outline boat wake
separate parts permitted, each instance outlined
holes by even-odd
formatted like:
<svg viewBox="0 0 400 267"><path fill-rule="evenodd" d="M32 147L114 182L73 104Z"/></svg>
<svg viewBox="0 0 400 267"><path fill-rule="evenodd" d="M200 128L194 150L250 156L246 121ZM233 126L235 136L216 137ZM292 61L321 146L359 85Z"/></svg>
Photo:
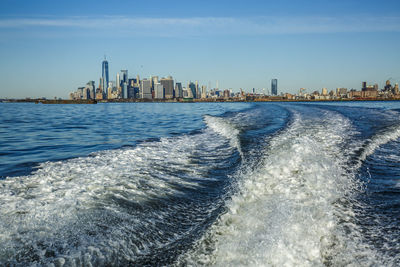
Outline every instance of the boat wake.
<svg viewBox="0 0 400 267"><path fill-rule="evenodd" d="M137 146L97 152L88 156L59 161L42 163L37 170L29 175L0 180L0 265L39 265L74 266L140 265L291 266L398 265L400 261L395 245L400 238L394 234L376 241L385 231L398 231L390 223L378 225L374 203L366 201L369 183L359 175L375 175L372 167L377 162L398 172L396 163L399 158L397 146L400 130L395 121L367 135L358 126L356 120L332 108L300 105L255 105L253 109L216 116L204 115L204 129L171 137L142 141ZM399 179L393 177L376 183L383 188L380 192L391 197L398 193ZM391 209L395 210L398 204L392 200ZM375 210L374 216L370 216L371 208ZM389 117L398 116L394 111Z"/></svg>
<svg viewBox="0 0 400 267"><path fill-rule="evenodd" d="M262 162L257 168L236 173L240 178L238 193L233 196L227 205L227 210L194 247L191 251L180 258L179 264L186 265L194 264L224 266L240 265L255 266L291 266L296 265L309 266L330 265L328 266L390 264L399 261L399 257L393 258L380 254L364 240L363 231L356 221L361 204L356 196L364 190L364 186L356 177L356 173L362 162L378 146L399 137L397 128L385 133L385 138L378 136L374 137L362 154L355 160L361 163L356 167L349 165L357 151L364 145L366 141L357 141L356 137L357 133L350 120L336 112L317 109L305 112L301 109L292 108L293 119L286 129L269 140L263 152Z"/></svg>
<svg viewBox="0 0 400 267"><path fill-rule="evenodd" d="M9 178L0 182L0 264L11 265L29 263L43 265L52 263L65 266L84 265L112 265L170 263L196 239L215 219L221 210L226 189L229 185L228 177L240 162L240 148L237 130L219 119L209 116L204 119L208 126L200 132L174 137L144 142L135 147L97 152L89 156L62 161L42 163L35 172L27 176Z"/></svg>

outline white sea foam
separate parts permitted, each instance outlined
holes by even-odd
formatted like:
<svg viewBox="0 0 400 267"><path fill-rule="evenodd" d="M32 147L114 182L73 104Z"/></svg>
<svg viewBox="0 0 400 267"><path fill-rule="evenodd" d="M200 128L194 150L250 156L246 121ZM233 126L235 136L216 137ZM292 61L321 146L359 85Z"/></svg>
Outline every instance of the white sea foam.
<svg viewBox="0 0 400 267"><path fill-rule="evenodd" d="M153 213L146 205L174 196L178 196L186 189L193 189L201 187L200 181L212 181L216 179L207 173L214 168L220 168L224 158L230 158L236 148L228 145L235 136L228 131L217 134L207 129L198 135L186 135L170 138L163 138L159 141L142 143L136 147L94 153L89 157L83 157L62 161L42 163L34 173L27 176L10 178L0 181L0 263L8 262L12 265L18 263L69 265L88 265L117 264L120 260L133 261L139 256L164 247L180 237L180 233L166 233L156 225L165 223L164 216L169 216L170 210L162 210ZM143 209L142 213L132 213L135 207ZM179 209L179 204L168 209Z"/></svg>
<svg viewBox="0 0 400 267"><path fill-rule="evenodd" d="M274 138L264 152L263 164L256 170L247 170L238 174L243 178L239 193L233 196L227 206L228 210L199 242L194 249L181 258L181 264L201 264L221 266L243 265L252 266L273 266L368 265L379 262L379 256L363 240L361 233L354 221L356 215L348 202L357 203L352 200L352 194L358 190L360 185L354 178L354 173L347 166L349 155L360 145L349 142L354 131L349 120L334 112L314 110L321 113L310 115L295 112L294 120L288 129ZM349 143L349 148L343 145Z"/></svg>

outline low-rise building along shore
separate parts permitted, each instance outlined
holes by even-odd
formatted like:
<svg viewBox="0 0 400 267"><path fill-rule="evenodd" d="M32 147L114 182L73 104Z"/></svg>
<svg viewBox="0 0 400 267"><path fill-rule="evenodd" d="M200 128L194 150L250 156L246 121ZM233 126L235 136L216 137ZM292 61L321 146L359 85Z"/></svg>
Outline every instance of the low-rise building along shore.
<svg viewBox="0 0 400 267"><path fill-rule="evenodd" d="M38 104L86 104L109 103L204 103L227 102L339 102L362 101L399 101L400 97L370 97L362 98L364 97L348 98L322 99L305 98L303 99L289 99L283 96L269 97L267 96L263 97L259 97L245 96L247 97L215 98L209 98L201 99L185 98L163 99L120 99L98 100L71 100L59 99L55 100L49 99L0 99L0 102L7 103L28 103L32 102Z"/></svg>

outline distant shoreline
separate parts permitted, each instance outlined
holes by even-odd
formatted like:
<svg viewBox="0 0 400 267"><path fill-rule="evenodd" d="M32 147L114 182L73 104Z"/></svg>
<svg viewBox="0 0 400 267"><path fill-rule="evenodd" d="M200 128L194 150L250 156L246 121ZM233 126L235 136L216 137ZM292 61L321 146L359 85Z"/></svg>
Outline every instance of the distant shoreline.
<svg viewBox="0 0 400 267"><path fill-rule="evenodd" d="M364 101L399 101L400 99L394 98L374 98L336 99L323 100L319 99L286 99L274 97L275 98L266 98L244 99L238 99L230 98L226 99L222 98L212 99L167 99L163 100L153 99L121 99L99 100L66 100L60 99L56 100L46 99L1 99L0 102L5 103L26 103L47 104L86 104L109 103L216 103L227 102L231 103L236 102L348 102L357 101L355 102Z"/></svg>

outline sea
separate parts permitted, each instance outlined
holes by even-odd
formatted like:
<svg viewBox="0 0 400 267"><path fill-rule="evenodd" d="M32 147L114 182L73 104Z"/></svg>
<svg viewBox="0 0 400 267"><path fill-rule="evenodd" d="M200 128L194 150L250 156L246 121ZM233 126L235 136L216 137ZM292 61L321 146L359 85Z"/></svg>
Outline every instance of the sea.
<svg viewBox="0 0 400 267"><path fill-rule="evenodd" d="M380 102L366 101L362 102L262 103L100 103L96 105L49 105L29 103L0 103L0 266L400 266L400 102L392 101Z"/></svg>

